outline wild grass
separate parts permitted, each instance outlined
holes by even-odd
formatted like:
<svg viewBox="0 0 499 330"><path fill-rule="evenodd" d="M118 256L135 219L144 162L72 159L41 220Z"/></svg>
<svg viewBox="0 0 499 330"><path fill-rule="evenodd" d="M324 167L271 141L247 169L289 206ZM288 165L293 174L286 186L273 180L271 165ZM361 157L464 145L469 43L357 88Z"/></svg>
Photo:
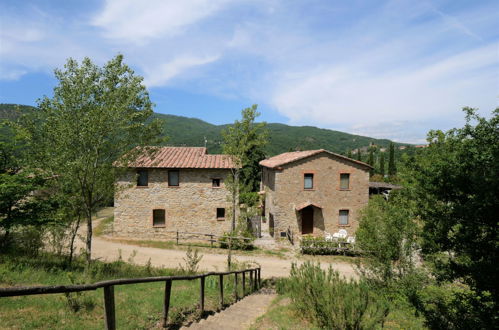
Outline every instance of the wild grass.
<svg viewBox="0 0 499 330"><path fill-rule="evenodd" d="M77 260L71 268L67 268L64 259L51 254L43 254L35 258L31 257L0 254L0 287L43 285L55 285L79 283L90 283L102 280L130 277L163 276L179 274L179 269L162 269L149 266L139 266L120 261L109 263L95 261L92 267L86 271L82 260ZM104 325L103 292L101 288L95 291L84 292L67 297L63 294L58 294L0 298L0 317L2 328L34 328L101 329ZM125 329L141 329L157 327L161 319L163 304L164 282L115 286L116 318L118 327ZM198 310L200 284L198 279L193 281L174 281L172 286L171 305L169 316L170 326L174 328L200 317ZM205 310L211 314L219 308L218 276L206 278ZM233 302L234 276L224 276L224 299L226 304ZM239 285L239 297L243 294Z"/></svg>

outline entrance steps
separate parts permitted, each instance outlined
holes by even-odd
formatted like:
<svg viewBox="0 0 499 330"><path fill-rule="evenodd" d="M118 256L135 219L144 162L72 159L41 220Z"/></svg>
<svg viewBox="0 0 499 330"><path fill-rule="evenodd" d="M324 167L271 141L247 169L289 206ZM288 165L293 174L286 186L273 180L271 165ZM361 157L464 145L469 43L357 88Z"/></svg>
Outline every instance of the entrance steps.
<svg viewBox="0 0 499 330"><path fill-rule="evenodd" d="M278 295L275 293L264 289L250 295L249 295L220 312L212 315L208 317L181 329L204 330L223 330L244 329L248 329L255 320L266 312L272 301Z"/></svg>

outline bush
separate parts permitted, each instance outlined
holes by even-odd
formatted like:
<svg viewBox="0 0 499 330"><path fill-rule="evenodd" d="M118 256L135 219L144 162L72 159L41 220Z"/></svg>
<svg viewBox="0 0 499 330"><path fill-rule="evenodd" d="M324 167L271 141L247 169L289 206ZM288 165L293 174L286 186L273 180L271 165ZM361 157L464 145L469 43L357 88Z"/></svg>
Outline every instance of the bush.
<svg viewBox="0 0 499 330"><path fill-rule="evenodd" d="M289 279L284 286L280 282L279 291L284 290L289 294L298 313L302 315L320 328L335 329L370 329L378 325L382 327L389 310L388 304L384 299L377 297L365 282L348 281L344 278L340 278L339 273L331 268L327 271L321 269L319 264L314 264L307 262L298 267L293 263Z"/></svg>
<svg viewBox="0 0 499 330"><path fill-rule="evenodd" d="M260 197L257 192L241 192L239 198L240 203L243 204L244 204L249 207L257 206L260 200Z"/></svg>
<svg viewBox="0 0 499 330"><path fill-rule="evenodd" d="M219 243L221 248L229 249L229 238L232 242L232 249L237 250L250 250L254 249L253 241L255 239L251 232L247 230L243 231L236 231L232 234L227 232L223 234L221 238L219 238Z"/></svg>
<svg viewBox="0 0 499 330"><path fill-rule="evenodd" d="M192 250L191 246L189 246L186 252L186 257L184 258L183 259L185 263L185 268L183 265L179 264L179 268L180 272L186 274L190 275L198 273L197 272L199 267L199 263L201 260L203 256L202 255L198 256L198 250L196 249Z"/></svg>
<svg viewBox="0 0 499 330"><path fill-rule="evenodd" d="M339 244L345 242L345 239L340 239L337 241L328 241L323 237L303 236L300 245L300 250L302 254L321 255L325 255L344 254L353 255L357 252L352 248L339 248Z"/></svg>
<svg viewBox="0 0 499 330"><path fill-rule="evenodd" d="M498 321L497 316L497 312L493 308L493 303L489 296L485 297L481 297L465 285L453 283L454 284L430 285L420 291L418 296L419 300L416 307L421 314L425 317L427 326L431 329L469 329L494 328ZM490 308L481 308L486 305Z"/></svg>

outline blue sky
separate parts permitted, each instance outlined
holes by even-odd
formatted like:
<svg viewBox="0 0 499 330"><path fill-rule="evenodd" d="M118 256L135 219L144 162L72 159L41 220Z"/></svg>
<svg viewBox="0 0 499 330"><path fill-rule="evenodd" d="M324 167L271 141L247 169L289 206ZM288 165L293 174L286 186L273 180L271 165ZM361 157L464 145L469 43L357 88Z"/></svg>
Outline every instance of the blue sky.
<svg viewBox="0 0 499 330"><path fill-rule="evenodd" d="M499 1L383 1L203 0L186 0L178 1L156 0L18 1L0 0L0 103L36 104L37 98L50 94L55 84L53 69L62 67L68 57L80 59L87 55L100 65L121 52L127 63L142 76L158 112L199 118L215 124L228 123L239 117L240 109L258 103L262 120L297 125L309 125L404 142L423 143L428 129L449 129L463 124L462 106L478 107L486 117L499 103Z"/></svg>

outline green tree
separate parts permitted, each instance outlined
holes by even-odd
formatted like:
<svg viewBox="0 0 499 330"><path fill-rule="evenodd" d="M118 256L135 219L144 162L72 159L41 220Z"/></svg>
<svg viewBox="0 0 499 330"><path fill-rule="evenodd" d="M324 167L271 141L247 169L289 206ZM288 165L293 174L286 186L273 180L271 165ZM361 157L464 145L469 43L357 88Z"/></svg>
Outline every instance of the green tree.
<svg viewBox="0 0 499 330"><path fill-rule="evenodd" d="M4 234L0 245L5 246L9 243L10 233L13 228L20 226L32 225L38 227L51 222L54 219L50 216L53 210L54 204L52 199L42 193L47 179L39 169L30 169L25 166L24 159L25 146L22 139L18 139L17 132L14 125L7 123L0 123L0 129L4 133L0 138L0 226L3 230Z"/></svg>
<svg viewBox="0 0 499 330"><path fill-rule="evenodd" d="M379 164L379 172L384 178L385 174L385 161L384 152L381 152Z"/></svg>
<svg viewBox="0 0 499 330"><path fill-rule="evenodd" d="M408 177L412 179L415 186L414 195L418 205L418 213L424 223L423 238L423 252L430 258L434 259L437 279L465 283L477 293L473 304L480 315L477 319L482 323L474 326L478 328L493 328L499 319L498 310L498 295L497 276L499 272L498 261L498 224L497 207L499 203L499 108L494 110L489 120L478 115L474 109L464 108L466 115L466 123L464 127L450 130L445 133L441 131L431 131L428 135L429 146L410 163Z"/></svg>
<svg viewBox="0 0 499 330"><path fill-rule="evenodd" d="M393 143L390 143L389 150L389 159L388 170L388 174L390 177L394 177L396 175L397 171L395 161L395 148Z"/></svg>
<svg viewBox="0 0 499 330"><path fill-rule="evenodd" d="M374 152L373 148L370 148L368 162L369 165L373 167L371 168L370 172L370 176L373 176L374 174Z"/></svg>
<svg viewBox="0 0 499 330"><path fill-rule="evenodd" d="M361 155L361 151L359 147L357 150L357 160L360 161L362 160Z"/></svg>
<svg viewBox="0 0 499 330"><path fill-rule="evenodd" d="M368 206L362 213L358 229L356 235L358 247L365 252L368 257L363 263L360 269L365 278L380 284L389 285L393 282L402 278L413 271L414 265L412 258L415 247L417 228L414 212L414 203L401 194L391 193L389 201L380 196L375 196L370 199Z"/></svg>
<svg viewBox="0 0 499 330"><path fill-rule="evenodd" d="M77 196L78 207L83 210L87 224L86 251L88 264L91 260L92 236L92 215L98 206L103 205L113 197L115 176L120 169L118 165L125 167L126 161L136 157L141 147L156 142L161 130L160 122L149 120L153 113L152 106L146 87L142 83L142 77L136 75L123 61L123 55L118 55L100 68L87 57L80 63L70 58L62 70L56 69L55 74L58 81L52 98L44 97L38 102L39 110L25 123L32 153L32 162L54 176L57 185ZM123 162L115 164L119 159Z"/></svg>
<svg viewBox="0 0 499 330"><path fill-rule="evenodd" d="M236 120L235 123L222 132L223 140L223 152L231 157L234 164L231 178L226 181L226 186L230 192L232 205L231 216L231 231L230 236L233 236L236 229L236 218L238 213L239 205L240 191L246 192L252 190L260 172L258 162L264 158L263 149L268 142L268 132L266 129L266 123L255 123L255 119L260 115L257 111L257 105L253 105L252 107L241 110L242 121ZM231 261L232 239L229 239L228 267L231 268Z"/></svg>
<svg viewBox="0 0 499 330"><path fill-rule="evenodd" d="M352 152L350 148L347 153L347 157L350 158L352 158Z"/></svg>
<svg viewBox="0 0 499 330"><path fill-rule="evenodd" d="M253 105L252 107L243 109L241 112L242 119L237 121L222 132L223 140L223 152L231 157L235 165L232 174L233 184L228 186L233 197L232 223L231 227L233 232L236 225L236 210L239 203L239 198L240 192L248 192L255 191L258 187L260 168L258 162L265 158L263 151L268 142L268 132L266 128L266 123L255 123L255 119L260 115L257 111L257 105Z"/></svg>

